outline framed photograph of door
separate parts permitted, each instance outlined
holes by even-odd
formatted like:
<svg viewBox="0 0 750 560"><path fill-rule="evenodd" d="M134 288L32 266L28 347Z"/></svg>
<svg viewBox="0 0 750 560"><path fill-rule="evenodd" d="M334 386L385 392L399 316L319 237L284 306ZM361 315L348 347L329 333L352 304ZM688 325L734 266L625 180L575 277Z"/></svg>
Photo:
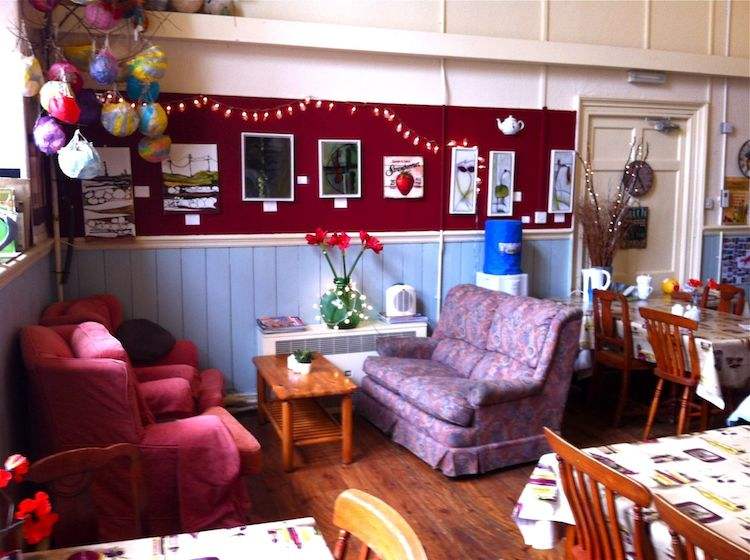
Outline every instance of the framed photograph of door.
<svg viewBox="0 0 750 560"><path fill-rule="evenodd" d="M318 139L319 161L319 198L361 198L361 140L355 139Z"/></svg>
<svg viewBox="0 0 750 560"><path fill-rule="evenodd" d="M487 207L487 217L505 217L512 216L513 210L515 152L511 151L490 151L488 196Z"/></svg>
<svg viewBox="0 0 750 560"><path fill-rule="evenodd" d="M256 133L247 132L242 134L242 178L243 184L242 201L294 201L294 136L290 134Z"/></svg>

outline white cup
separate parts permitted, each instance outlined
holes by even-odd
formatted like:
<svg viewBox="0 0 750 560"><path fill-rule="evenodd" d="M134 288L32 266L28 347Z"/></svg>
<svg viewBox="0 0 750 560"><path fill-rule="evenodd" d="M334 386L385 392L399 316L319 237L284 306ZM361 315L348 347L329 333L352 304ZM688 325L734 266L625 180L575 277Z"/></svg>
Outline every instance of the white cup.
<svg viewBox="0 0 750 560"><path fill-rule="evenodd" d="M641 300L646 300L652 293L653 287L649 285L639 284L637 287L637 297Z"/></svg>

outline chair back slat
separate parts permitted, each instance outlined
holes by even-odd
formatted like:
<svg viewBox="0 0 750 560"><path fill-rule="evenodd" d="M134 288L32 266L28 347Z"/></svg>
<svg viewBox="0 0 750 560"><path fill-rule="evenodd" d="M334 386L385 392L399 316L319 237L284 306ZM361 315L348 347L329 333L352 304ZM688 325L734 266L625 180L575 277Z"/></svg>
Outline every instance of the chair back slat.
<svg viewBox="0 0 750 560"><path fill-rule="evenodd" d="M650 343L654 352L657 374L669 381L685 385L696 385L700 377L700 367L694 333L698 327L697 322L689 319L658 310L647 308L641 308L640 313L645 321ZM689 369L686 364L685 348L683 340L683 334L687 334L687 357L689 361Z"/></svg>
<svg viewBox="0 0 750 560"><path fill-rule="evenodd" d="M580 451L546 427L544 431L550 447L558 456L562 487L574 513L577 542L576 547L580 549L575 558L594 560L625 560L626 554L621 537L622 532L616 506L616 499L624 498L633 503L630 508L633 519L633 540L636 560L648 558L644 525L642 521L642 509L649 506L652 496L645 486L619 473Z"/></svg>
<svg viewBox="0 0 750 560"><path fill-rule="evenodd" d="M380 560L427 560L427 556L417 535L400 514L383 501L360 490L350 489L341 493L337 498L334 505L333 523L340 529L339 537L334 547L333 555L335 560L343 560L347 558L351 537L356 537L362 544L358 556L359 560L365 560L376 557Z"/></svg>
<svg viewBox="0 0 750 560"><path fill-rule="evenodd" d="M593 290L593 310L595 345L596 350L609 349L615 349L629 358L633 356L632 341L632 330L627 299L621 294L605 290ZM623 335L619 334L617 328L617 316L613 308L615 304L619 304L620 310L619 316L623 329Z"/></svg>
<svg viewBox="0 0 750 560"><path fill-rule="evenodd" d="M688 516L657 494L654 498L654 505L660 519L669 527L674 557L679 559L696 560L698 556L696 549L701 549L704 560L729 560L746 559L750 557L747 551Z"/></svg>
<svg viewBox="0 0 750 560"><path fill-rule="evenodd" d="M745 289L729 284L722 283L717 285L714 289L719 292L719 300L717 309L722 312L735 314L740 316L744 314L745 302ZM703 290L701 300L701 307L707 307L709 300L711 288L707 284Z"/></svg>

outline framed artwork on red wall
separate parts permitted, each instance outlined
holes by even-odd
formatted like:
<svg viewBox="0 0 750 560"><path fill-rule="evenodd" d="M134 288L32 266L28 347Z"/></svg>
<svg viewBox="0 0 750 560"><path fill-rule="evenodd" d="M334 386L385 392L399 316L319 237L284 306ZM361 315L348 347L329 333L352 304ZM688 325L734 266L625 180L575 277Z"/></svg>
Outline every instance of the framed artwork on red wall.
<svg viewBox="0 0 750 560"><path fill-rule="evenodd" d="M490 217L505 217L512 216L513 212L513 199L515 175L515 152L511 151L497 151L491 150L489 153L489 176L487 214Z"/></svg>
<svg viewBox="0 0 750 560"><path fill-rule="evenodd" d="M163 184L163 208L165 213L182 212L218 212L219 194L220 190L217 149L216 144L172 144L169 157L161 163Z"/></svg>
<svg viewBox="0 0 750 560"><path fill-rule="evenodd" d="M449 214L476 214L477 187L478 148L454 147L451 154L450 204Z"/></svg>
<svg viewBox="0 0 750 560"><path fill-rule="evenodd" d="M350 139L320 139L318 143L319 161L319 197L324 198L360 198L362 193L361 176L361 141Z"/></svg>
<svg viewBox="0 0 750 560"><path fill-rule="evenodd" d="M244 132L242 136L242 150L241 154L242 166L243 201L294 201L294 134L288 134Z"/></svg>
<svg viewBox="0 0 750 560"><path fill-rule="evenodd" d="M424 158L421 156L383 156L384 198L422 198L424 194Z"/></svg>

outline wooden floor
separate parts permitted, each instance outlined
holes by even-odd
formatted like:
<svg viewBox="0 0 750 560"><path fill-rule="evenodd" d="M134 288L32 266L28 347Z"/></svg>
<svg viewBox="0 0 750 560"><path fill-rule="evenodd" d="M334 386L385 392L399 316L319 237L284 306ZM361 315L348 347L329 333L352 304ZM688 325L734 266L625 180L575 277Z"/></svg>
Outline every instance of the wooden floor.
<svg viewBox="0 0 750 560"><path fill-rule="evenodd" d="M408 451L392 442L360 416L355 419L355 461L346 467L340 463L340 448L335 445L307 447L296 453L297 470L285 474L281 468L280 445L269 424L259 427L253 414L243 419L263 445L264 473L250 481L250 492L253 503L253 522L259 522L309 516L316 519L329 545L335 541L337 530L330 524L335 497L346 488L358 488L380 497L401 513L419 535L431 560L472 560L553 559L562 558L560 551L536 551L524 545L510 515L515 503L533 467L531 463L479 476L450 479L435 471ZM590 410L583 404L580 390L573 389L563 429L564 436L580 447L638 439L645 420L640 407L636 407L639 415L625 419L620 429L611 429L606 411ZM655 435L669 435L673 429L672 425L661 423L656 426Z"/></svg>

